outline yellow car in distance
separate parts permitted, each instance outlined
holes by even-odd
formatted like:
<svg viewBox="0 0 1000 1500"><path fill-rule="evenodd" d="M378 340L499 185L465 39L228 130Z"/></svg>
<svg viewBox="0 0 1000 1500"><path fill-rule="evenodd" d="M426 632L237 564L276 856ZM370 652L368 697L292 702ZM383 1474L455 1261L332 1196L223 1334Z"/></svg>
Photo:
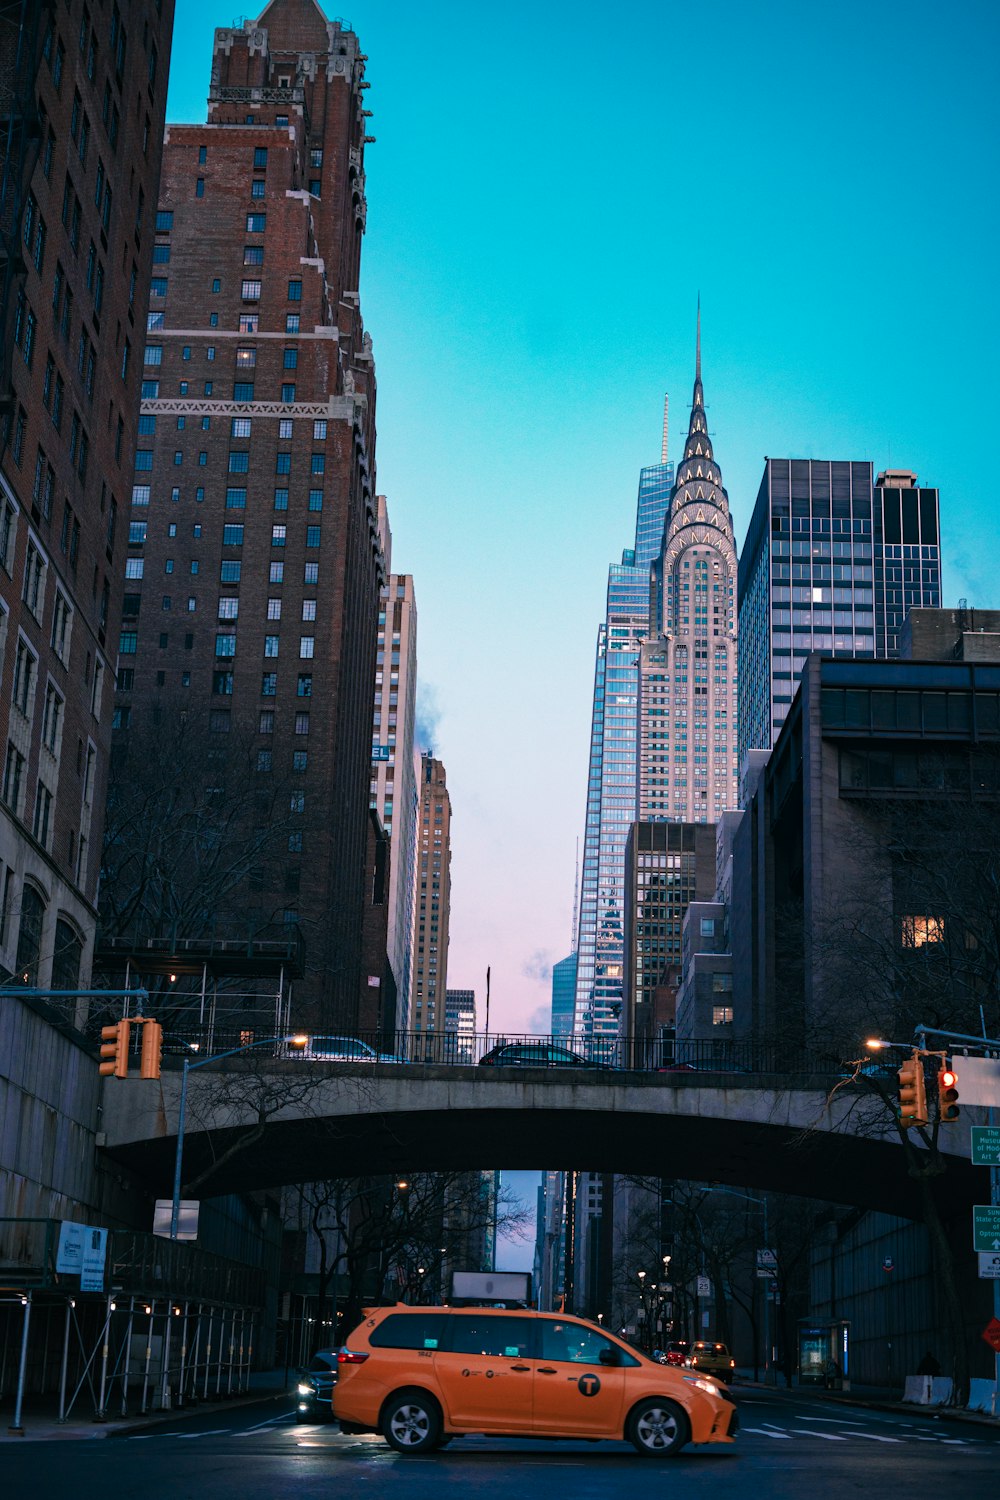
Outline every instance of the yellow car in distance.
<svg viewBox="0 0 1000 1500"><path fill-rule="evenodd" d="M735 1361L725 1343L703 1340L692 1342L687 1363L690 1368L725 1382L732 1380L735 1367Z"/></svg>
<svg viewBox="0 0 1000 1500"><path fill-rule="evenodd" d="M338 1379L333 1391L333 1412L344 1433L378 1432L401 1454L429 1453L454 1437L471 1433L513 1437L629 1440L641 1455L656 1457L677 1453L685 1444L732 1443L738 1424L736 1408L712 1381L695 1372L656 1363L597 1325L579 1318L524 1309L397 1306L370 1309L338 1353Z"/></svg>

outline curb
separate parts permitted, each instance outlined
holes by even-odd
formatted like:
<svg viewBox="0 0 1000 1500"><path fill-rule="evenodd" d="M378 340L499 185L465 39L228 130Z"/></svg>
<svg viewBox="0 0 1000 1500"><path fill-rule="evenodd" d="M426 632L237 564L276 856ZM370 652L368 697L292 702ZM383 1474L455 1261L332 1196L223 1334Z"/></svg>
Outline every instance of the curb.
<svg viewBox="0 0 1000 1500"><path fill-rule="evenodd" d="M875 1397L791 1388L747 1380L732 1383L731 1388L761 1390L789 1398L804 1397L834 1405L882 1411L899 1414L922 1414L930 1418L985 1427L1000 1431L1000 1418L978 1411L946 1406L933 1406Z"/></svg>
<svg viewBox="0 0 1000 1500"><path fill-rule="evenodd" d="M203 1401L172 1411L158 1411L154 1414L112 1418L104 1422L72 1420L62 1424L49 1417L31 1425L26 1425L23 1434L15 1434L0 1425L0 1446L6 1443L17 1444L34 1441L99 1440L206 1414L212 1410L229 1412L250 1405L278 1399L288 1394L283 1388L272 1388L219 1402Z"/></svg>

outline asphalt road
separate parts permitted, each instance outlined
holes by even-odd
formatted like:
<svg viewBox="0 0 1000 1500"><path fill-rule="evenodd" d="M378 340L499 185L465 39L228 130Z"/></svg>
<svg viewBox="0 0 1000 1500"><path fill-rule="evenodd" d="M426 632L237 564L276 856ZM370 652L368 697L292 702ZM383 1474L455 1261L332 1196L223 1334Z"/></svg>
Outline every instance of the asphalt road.
<svg viewBox="0 0 1000 1500"><path fill-rule="evenodd" d="M0 1492L6 1500L42 1500L66 1494L76 1500L107 1500L108 1495L150 1500L321 1500L342 1492L376 1500L465 1500L466 1496L511 1500L513 1494L541 1500L633 1500L637 1485L683 1484L684 1499L837 1500L860 1489L883 1500L908 1500L946 1489L966 1500L993 1500L1000 1472L1000 1432L928 1417L837 1407L820 1399L754 1390L737 1394L743 1428L735 1445L687 1449L667 1461L643 1459L625 1443L557 1443L472 1437L456 1440L444 1451L422 1458L399 1456L377 1437L343 1437L332 1424L302 1424L274 1398L229 1412L215 1410L161 1424L145 1432L91 1439L4 1443L0 1449Z"/></svg>

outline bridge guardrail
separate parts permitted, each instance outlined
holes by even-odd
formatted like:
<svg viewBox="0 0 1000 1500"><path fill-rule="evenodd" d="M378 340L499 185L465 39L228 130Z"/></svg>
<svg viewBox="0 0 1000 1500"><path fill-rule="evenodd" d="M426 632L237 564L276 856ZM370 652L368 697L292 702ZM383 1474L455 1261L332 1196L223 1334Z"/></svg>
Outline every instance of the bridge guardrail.
<svg viewBox="0 0 1000 1500"><path fill-rule="evenodd" d="M458 1036L452 1033L404 1031L389 1033L363 1030L350 1034L311 1033L304 1049L276 1039L273 1050L259 1045L248 1057L256 1057L258 1065L271 1055L299 1061L304 1068L317 1061L381 1065L470 1067L488 1065L541 1068L560 1072L585 1071L612 1081L613 1074L628 1071L680 1076L701 1074L734 1077L756 1074L844 1077L849 1070L837 1057L795 1047L736 1041L687 1041L670 1038L616 1037L590 1039L502 1031ZM260 1028L211 1029L192 1026L165 1038L163 1067L180 1066L184 1057L204 1056L259 1042L267 1036Z"/></svg>

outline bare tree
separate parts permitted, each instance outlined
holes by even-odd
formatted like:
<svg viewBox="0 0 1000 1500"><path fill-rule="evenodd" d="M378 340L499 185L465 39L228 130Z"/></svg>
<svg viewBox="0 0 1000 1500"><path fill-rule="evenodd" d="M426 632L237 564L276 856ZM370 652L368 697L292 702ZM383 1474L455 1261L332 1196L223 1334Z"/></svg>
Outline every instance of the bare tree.
<svg viewBox="0 0 1000 1500"><path fill-rule="evenodd" d="M115 747L111 761L101 880L100 917L104 937L148 937L199 938L230 927L244 937L268 926L276 917L278 895L268 898L259 875L286 845L289 829L296 826L293 783L272 771L267 750L260 751L252 725L226 720L227 732L214 729L212 714L169 701Z"/></svg>
<svg viewBox="0 0 1000 1500"><path fill-rule="evenodd" d="M359 1322L366 1296L381 1300L390 1287L403 1299L417 1301L445 1294L444 1277L446 1266L470 1269L468 1258L494 1229L508 1237L523 1238L531 1223L531 1214L504 1188L495 1204L482 1174L466 1171L398 1177L345 1178L302 1185L300 1193L318 1249L318 1324L323 1325L331 1284L343 1280L344 1328L347 1332ZM334 1299L341 1301L339 1284Z"/></svg>
<svg viewBox="0 0 1000 1500"><path fill-rule="evenodd" d="M963 1405L969 1396L970 1355L951 1242L934 1187L949 1167L934 1082L937 1061L925 1060L929 1119L910 1129L898 1118L898 1052L857 1058L865 1037L908 1043L917 1027L996 1036L1000 1026L1000 805L995 797L946 791L947 766L928 760L924 772L945 794L916 802L872 798L856 822L853 882L827 910L815 913L804 971L812 974L811 994L803 994L811 1042L832 1056L853 1060L848 1077L834 1092L850 1087L858 1099L841 1127L857 1134L881 1134L894 1123L902 1148L901 1167L917 1183L922 1219L929 1236L936 1282L943 1302L945 1334L950 1340L955 1399Z"/></svg>

